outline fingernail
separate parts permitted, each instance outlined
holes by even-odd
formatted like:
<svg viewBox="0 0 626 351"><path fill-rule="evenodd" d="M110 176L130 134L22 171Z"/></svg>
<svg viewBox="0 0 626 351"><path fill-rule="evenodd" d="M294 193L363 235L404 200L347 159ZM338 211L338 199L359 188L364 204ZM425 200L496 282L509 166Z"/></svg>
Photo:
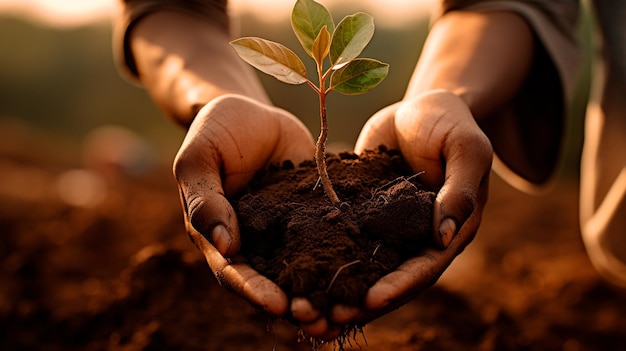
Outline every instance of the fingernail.
<svg viewBox="0 0 626 351"><path fill-rule="evenodd" d="M441 238L441 242L444 248L447 248L450 244L456 232L457 226L455 221L451 218L446 218L440 223L439 230L439 234Z"/></svg>
<svg viewBox="0 0 626 351"><path fill-rule="evenodd" d="M213 243L219 252L223 255L227 253L232 243L232 239L230 234L224 225L218 225L212 229L211 238Z"/></svg>

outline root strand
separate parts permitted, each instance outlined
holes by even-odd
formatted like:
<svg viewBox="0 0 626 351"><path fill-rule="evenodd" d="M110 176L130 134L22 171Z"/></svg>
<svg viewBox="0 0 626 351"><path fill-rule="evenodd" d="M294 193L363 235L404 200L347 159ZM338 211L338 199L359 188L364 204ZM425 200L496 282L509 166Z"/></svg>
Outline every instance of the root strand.
<svg viewBox="0 0 626 351"><path fill-rule="evenodd" d="M325 292L327 295L333 284L342 270L350 266L360 262L360 260L356 260L345 264L338 269L331 280L331 281Z"/></svg>

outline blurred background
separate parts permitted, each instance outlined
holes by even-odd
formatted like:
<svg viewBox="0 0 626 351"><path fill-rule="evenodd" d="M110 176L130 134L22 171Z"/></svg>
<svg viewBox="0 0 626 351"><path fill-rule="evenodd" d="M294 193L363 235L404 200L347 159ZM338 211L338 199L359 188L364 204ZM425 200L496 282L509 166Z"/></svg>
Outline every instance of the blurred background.
<svg viewBox="0 0 626 351"><path fill-rule="evenodd" d="M164 117L156 108L143 90L124 81L116 71L111 54L111 17L114 12L114 0L84 1L0 0L0 117L2 125L18 125L31 127L71 142L80 142L96 128L113 125L125 128L145 139L159 156L171 160L184 132ZM371 56L391 64L391 72L385 83L368 95L347 98L333 93L329 99L330 142L341 142L348 148L354 143L363 122L377 109L395 101L401 97L423 41L428 22L430 0L413 5L408 1L399 1L397 7L381 6L374 2L354 2L326 1L338 21L346 14L361 10L376 14L377 31L364 56ZM292 1L276 1L270 2L234 0L230 9L237 15L241 35L260 36L284 43L299 53L303 54L288 22ZM316 95L306 86L287 86L271 78L261 76L276 104L291 111L304 120L315 135L318 131Z"/></svg>

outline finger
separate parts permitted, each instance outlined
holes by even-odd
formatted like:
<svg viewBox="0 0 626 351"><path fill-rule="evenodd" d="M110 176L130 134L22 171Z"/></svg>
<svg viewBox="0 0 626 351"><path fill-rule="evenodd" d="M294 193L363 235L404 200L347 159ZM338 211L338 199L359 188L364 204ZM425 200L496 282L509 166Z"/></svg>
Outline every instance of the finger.
<svg viewBox="0 0 626 351"><path fill-rule="evenodd" d="M358 307L353 306L341 305L335 305L331 310L330 316L330 320L333 324L344 325L349 324L353 322L362 318L364 313L362 309Z"/></svg>
<svg viewBox="0 0 626 351"><path fill-rule="evenodd" d="M246 298L247 300L260 307L267 312L279 316L283 316L287 312L288 304L288 299L284 292L274 283L266 277L260 274L247 264L234 264L224 268L222 272L223 276L222 279L223 285L238 295Z"/></svg>
<svg viewBox="0 0 626 351"><path fill-rule="evenodd" d="M203 254L215 276L220 284L227 289L240 296L269 313L274 315L281 316L285 314L287 310L288 299L284 292L274 283L260 274L249 266L244 264L230 264L228 260L222 256L218 250L202 235L191 227L189 231L191 238Z"/></svg>
<svg viewBox="0 0 626 351"><path fill-rule="evenodd" d="M308 299L304 298L293 298L291 305L291 310L293 318L298 322L305 333L310 336L317 337L324 340L332 340L339 336L342 330L341 326L351 323L362 315L362 310L356 307L340 305L334 306L331 312L330 320L322 316L318 310L314 309Z"/></svg>
<svg viewBox="0 0 626 351"><path fill-rule="evenodd" d="M240 245L239 227L236 214L230 203L226 198L223 193L219 176L207 171L204 177L196 177L196 182L186 180L193 177L194 173L187 171L178 179L182 205L184 210L185 222L192 228L200 233L205 233L221 254L226 257L232 257L239 251ZM180 163L176 164L180 167Z"/></svg>
<svg viewBox="0 0 626 351"><path fill-rule="evenodd" d="M304 323L300 324L300 328L309 336L313 337L317 337L319 338L323 336L328 332L329 328L328 322L325 318L321 317L310 323Z"/></svg>
<svg viewBox="0 0 626 351"><path fill-rule="evenodd" d="M445 181L435 200L434 207L434 227L437 232L434 236L436 242L440 248L448 247L456 234L477 209L479 218L487 196L488 183L492 160L492 150L490 142L485 135L480 132L478 127L473 120L465 120L465 125L461 124L452 130L442 150L445 161Z"/></svg>
<svg viewBox="0 0 626 351"><path fill-rule="evenodd" d="M300 325L300 327L304 332L308 336L312 337L326 341L331 341L335 339L340 336L343 330L343 327L338 325L329 325L327 320L324 318L320 318L313 323Z"/></svg>
<svg viewBox="0 0 626 351"><path fill-rule="evenodd" d="M320 317L320 311L314 308L308 299L300 297L296 297L292 299L291 306L291 312L292 316L297 322L302 323L310 323L316 320Z"/></svg>
<svg viewBox="0 0 626 351"><path fill-rule="evenodd" d="M330 325L326 330L326 332L319 336L319 338L325 341L331 341L335 339L340 336L343 330L343 327L338 325Z"/></svg>
<svg viewBox="0 0 626 351"><path fill-rule="evenodd" d="M448 251L431 250L427 250L423 255L407 260L395 270L378 280L368 291L366 295L364 304L366 309L375 311L382 310L387 311L396 307L412 298L416 293L434 284L447 265L451 262L452 258Z"/></svg>

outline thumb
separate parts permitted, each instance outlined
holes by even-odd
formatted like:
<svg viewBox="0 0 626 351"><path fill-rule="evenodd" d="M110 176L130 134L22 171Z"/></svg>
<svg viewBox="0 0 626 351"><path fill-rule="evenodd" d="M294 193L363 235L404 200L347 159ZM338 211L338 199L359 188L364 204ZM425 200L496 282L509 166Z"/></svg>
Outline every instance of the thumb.
<svg viewBox="0 0 626 351"><path fill-rule="evenodd" d="M185 217L185 226L194 228L187 228L189 233L193 230L200 233L211 242L224 257L232 257L238 253L240 246L240 238L236 213L224 194L219 173L205 172L202 177L189 174L188 169L181 173L175 171L179 184L180 195Z"/></svg>
<svg viewBox="0 0 626 351"><path fill-rule="evenodd" d="M486 137L475 134L469 137L463 136L453 136L447 139L453 144L444 146L443 155L446 161L445 168L445 181L435 200L434 209L435 241L440 247L445 248L449 246L452 240L465 224L471 225L466 232L473 235L477 230L484 205L487 199L489 175L491 167L492 153L491 145Z"/></svg>
<svg viewBox="0 0 626 351"><path fill-rule="evenodd" d="M477 206L477 201L476 197L477 193L468 187L458 189L454 184L449 185L444 185L439 192L435 200L434 209L434 228L436 232L434 236L435 242L440 248L447 248L450 244L452 240L472 214Z"/></svg>

